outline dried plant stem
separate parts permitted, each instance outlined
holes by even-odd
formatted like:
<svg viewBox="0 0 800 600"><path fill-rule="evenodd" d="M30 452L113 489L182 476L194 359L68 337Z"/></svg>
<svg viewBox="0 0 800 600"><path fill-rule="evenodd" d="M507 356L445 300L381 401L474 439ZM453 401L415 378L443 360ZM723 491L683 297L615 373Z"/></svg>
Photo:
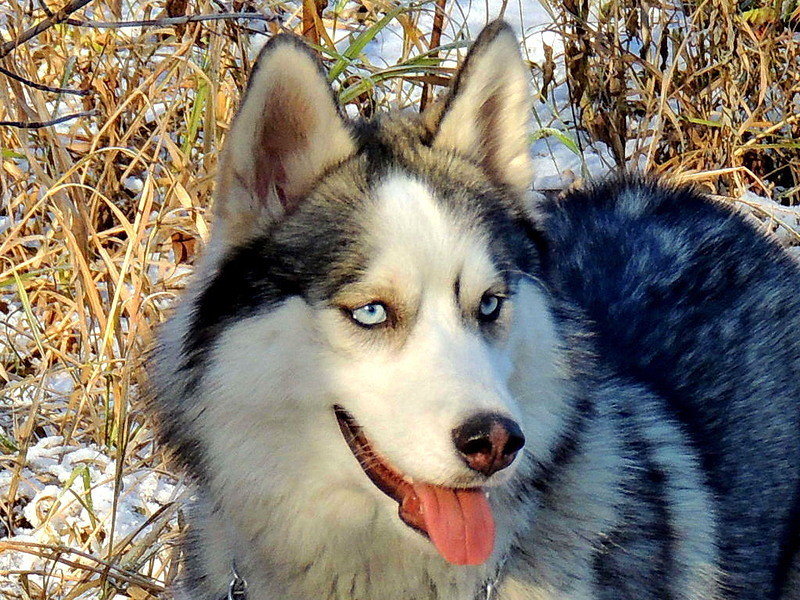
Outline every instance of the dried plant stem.
<svg viewBox="0 0 800 600"><path fill-rule="evenodd" d="M0 121L0 126L13 127L23 129L38 129L50 127L70 120L96 115L98 113L94 110L90 110L63 116L61 117L46 121L33 121L29 122L11 121Z"/></svg>
<svg viewBox="0 0 800 600"><path fill-rule="evenodd" d="M169 17L158 19L126 21L110 22L93 21L91 20L65 19L66 23L74 26L101 29L116 29L138 27L161 27L183 25L196 22L230 20L237 20L241 19L255 21L273 22L279 20L277 16L258 13L220 13L216 14L191 15L176 17Z"/></svg>
<svg viewBox="0 0 800 600"><path fill-rule="evenodd" d="M316 24L319 17L318 9L314 0L303 0L302 7L302 22L303 24L302 35L312 43L315 44L319 44L320 40L320 34Z"/></svg>
<svg viewBox="0 0 800 600"><path fill-rule="evenodd" d="M0 551L15 550L40 556L50 556L53 560L66 565L76 567L98 574L107 574L112 575L124 582L134 584L146 590L157 594L166 591L163 586L147 577L135 572L130 571L100 558L92 554L73 548L48 546L36 543L15 541L0 541ZM98 566L88 564L65 558L64 555L76 555L83 559L95 562Z"/></svg>
<svg viewBox="0 0 800 600"><path fill-rule="evenodd" d="M88 90L80 90L48 86L31 81L0 66L0 73L29 87L47 92L69 94L81 96L86 96L92 93Z"/></svg>
<svg viewBox="0 0 800 600"><path fill-rule="evenodd" d="M429 47L430 51L438 48L441 44L441 37L445 13L446 4L446 0L435 0L435 11ZM420 111L425 109L429 101L429 97L432 92L431 85L425 84L423 87L420 103ZM436 58L438 53L431 53L431 58Z"/></svg>
<svg viewBox="0 0 800 600"><path fill-rule="evenodd" d="M18 38L0 45L0 58L7 56L11 51L53 26L64 21L73 13L87 5L94 0L72 0L60 10L43 20L38 24L22 33Z"/></svg>

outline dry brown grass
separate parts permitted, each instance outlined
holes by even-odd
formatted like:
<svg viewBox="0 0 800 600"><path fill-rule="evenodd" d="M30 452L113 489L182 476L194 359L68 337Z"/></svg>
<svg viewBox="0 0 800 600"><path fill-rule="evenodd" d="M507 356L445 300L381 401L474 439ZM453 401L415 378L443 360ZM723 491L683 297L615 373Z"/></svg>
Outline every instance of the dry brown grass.
<svg viewBox="0 0 800 600"><path fill-rule="evenodd" d="M0 186L11 227L0 237L0 286L24 307L24 317L14 321L16 330L4 332L9 341L2 348L0 374L8 390L32 388L32 402L3 403L5 432L13 446L4 448L3 467L20 474L28 446L44 435L63 435L66 444L94 445L119 462L114 484L115 499L123 494L122 477L143 468L165 471L164 456L152 448L150 432L135 403L143 383L142 356L167 302L182 284L180 264L192 259L194 242L206 236L205 216L219 141L232 112L243 73L243 46L240 31L226 22L186 25L180 33L173 29L99 30L66 26L52 27L33 42L18 47L1 65L29 80L90 91L73 107L60 106L54 94L33 90L0 76L0 120L41 121L77 109L96 111L97 117L74 120L68 128L27 130L0 126L0 147L4 150ZM114 535L110 525L62 532L67 553L53 544L42 547L13 540L0 544L0 551L51 555L49 578L35 578L29 573L5 573L31 598L101 597L123 592L136 599L161 589L174 576L173 545L177 525L174 504L154 518L155 529L126 540ZM75 385L66 402L52 401L45 388L49 375L66 371ZM13 489L0 503L11 531L27 526ZM44 16L40 10L26 15L22 8L10 16L21 30ZM104 18L116 19L111 1ZM215 7L206 2L198 11L214 12ZM158 14L162 7L152 2L151 13Z"/></svg>
<svg viewBox="0 0 800 600"><path fill-rule="evenodd" d="M0 196L6 227L0 237L0 468L11 475L0 493L0 529L16 535L30 526L22 510L29 476L68 490L71 485L32 467L28 450L45 436L63 435L63 445L95 448L116 461L110 481L88 480L76 500L91 507L92 494L105 484L114 487L114 510L125 495L124 478L137 472L169 473L163 452L152 445L151 431L140 405L143 355L172 298L183 285L188 265L208 234L207 214L218 151L249 66L250 24L223 20L156 27L97 29L67 23L53 26L0 59L0 66L29 81L81 91L82 95L40 91L0 73L0 121L37 122L76 112L92 113L55 127L28 129L0 125ZM567 44L570 89L586 131L608 143L621 161L638 152L654 170L691 173L696 180L712 181L716 192L736 197L744 190L773 193L785 204L797 203L800 166L798 107L800 68L797 36L788 28L790 17L755 26L723 0L709 0L689 6L681 28L666 28L666 19L680 18L669 8L625 0L605 4L593 18L586 0L551 7ZM160 594L175 576L180 505L176 501L141 517L150 527L119 537L110 523L74 524L43 544L0 538L0 566L3 554L47 557L35 567L0 570L0 580L15 598L144 598ZM334 31L360 33L389 22L399 24L405 53L400 66L390 69L365 62L355 43L337 81L342 99L367 116L385 104L412 105L421 86L445 84L453 69L427 53L433 32L424 30L434 5L365 0L317 14L309 3L272 3L266 14L280 14L283 24L266 22L267 30L292 29L318 41L329 66L335 64L324 24ZM140 18L262 10L267 3L163 0L141 0ZM48 16L39 1L21 1L0 6L7 41ZM129 0L95 0L71 18L118 22ZM533 66L536 81L552 88L556 57ZM464 14L448 3L445 31L462 31ZM66 491L42 510L53 512L72 498ZM66 394L51 390L55 376L71 381ZM644 17L650 6L663 9L646 26ZM680 59L662 64L663 47ZM47 3L54 11L65 4L54 0ZM89 477L89 471L75 470L75 477Z"/></svg>
<svg viewBox="0 0 800 600"><path fill-rule="evenodd" d="M800 203L800 41L800 6L795 1L743 11L728 0L701 0L683 3L655 0L617 0L597 6L585 0L566 0L560 13L560 27L565 34L571 98L579 108L581 123L595 137L610 145L619 164L636 161L659 173L705 173L712 190L737 197L742 189L754 189L790 206Z"/></svg>

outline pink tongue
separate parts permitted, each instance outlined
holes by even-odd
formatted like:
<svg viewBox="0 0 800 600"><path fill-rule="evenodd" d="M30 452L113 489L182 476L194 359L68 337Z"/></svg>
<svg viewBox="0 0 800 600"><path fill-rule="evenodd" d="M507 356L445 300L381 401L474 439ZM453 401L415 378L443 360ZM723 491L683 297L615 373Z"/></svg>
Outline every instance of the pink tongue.
<svg viewBox="0 0 800 600"><path fill-rule="evenodd" d="M495 527L492 513L484 492L480 489L454 489L418 483L412 486L421 504L423 518L428 535L439 552L448 562L458 565L480 565L488 559L494 549Z"/></svg>

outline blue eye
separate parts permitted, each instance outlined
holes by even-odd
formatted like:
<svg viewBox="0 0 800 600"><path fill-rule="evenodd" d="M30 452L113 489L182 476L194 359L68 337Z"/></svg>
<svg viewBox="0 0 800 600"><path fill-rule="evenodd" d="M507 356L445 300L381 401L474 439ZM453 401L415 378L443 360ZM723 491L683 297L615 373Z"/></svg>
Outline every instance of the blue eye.
<svg viewBox="0 0 800 600"><path fill-rule="evenodd" d="M374 302L362 306L351 311L351 317L359 324L366 327L370 327L381 324L386 321L388 317L386 308L382 303Z"/></svg>
<svg viewBox="0 0 800 600"><path fill-rule="evenodd" d="M487 293L483 297L479 306L477 318L483 322L488 322L496 320L500 313L503 304L504 298L496 295Z"/></svg>

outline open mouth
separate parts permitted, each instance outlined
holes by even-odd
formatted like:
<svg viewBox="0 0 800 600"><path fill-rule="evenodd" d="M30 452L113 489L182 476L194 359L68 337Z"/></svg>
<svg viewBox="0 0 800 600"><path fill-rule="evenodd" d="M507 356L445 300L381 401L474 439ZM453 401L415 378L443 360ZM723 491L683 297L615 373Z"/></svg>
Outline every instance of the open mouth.
<svg viewBox="0 0 800 600"><path fill-rule="evenodd" d="M458 565L478 565L484 563L491 555L494 546L495 530L493 515L483 488L451 488L413 481L398 471L376 452L360 425L343 407L336 405L334 411L344 438L366 475L378 489L398 503L398 513L401 520L409 526L429 538L439 552L448 562Z"/></svg>

